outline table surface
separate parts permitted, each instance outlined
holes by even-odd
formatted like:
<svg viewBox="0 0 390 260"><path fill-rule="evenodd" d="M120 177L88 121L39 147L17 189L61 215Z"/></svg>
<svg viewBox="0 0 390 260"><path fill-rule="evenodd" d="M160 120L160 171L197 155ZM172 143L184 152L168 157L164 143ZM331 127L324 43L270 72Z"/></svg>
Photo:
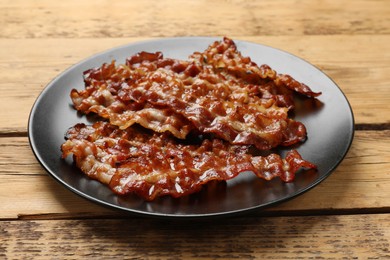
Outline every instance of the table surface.
<svg viewBox="0 0 390 260"><path fill-rule="evenodd" d="M386 0L327 1L297 0L256 1L224 0L208 1L202 0L182 1L174 0L146 1L110 0L88 1L71 0L62 2L46 0L29 1L13 0L0 0L0 86L1 90L0 109L0 258L18 259L27 257L48 258L98 257L103 258L175 259L188 258L204 259L255 258L288 259L325 258L390 259L390 115L389 111L390 95L390 2ZM332 175L312 190L287 202L243 216L219 219L182 221L146 218L112 210L90 202L66 189L45 172L33 155L27 138L27 123L30 110L38 95L51 80L68 67L91 55L110 48L142 40L176 36L228 36L235 39L252 41L288 51L314 64L332 78L340 87L350 102L354 112L356 128L354 141L345 159Z"/></svg>

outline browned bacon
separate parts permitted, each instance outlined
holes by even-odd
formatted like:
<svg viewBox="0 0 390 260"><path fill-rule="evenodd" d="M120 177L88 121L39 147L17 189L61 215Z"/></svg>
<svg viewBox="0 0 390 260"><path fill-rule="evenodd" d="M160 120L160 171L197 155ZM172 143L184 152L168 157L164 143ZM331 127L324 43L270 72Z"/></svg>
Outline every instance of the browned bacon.
<svg viewBox="0 0 390 260"><path fill-rule="evenodd" d="M295 92L311 96L320 94L312 92L307 86L296 81L288 75L280 75L265 65L259 67L248 58L241 56L232 40L225 38L220 42L216 42L202 53L193 53L188 61L183 61L163 58L162 54L141 52L129 58L125 65L106 64L99 68L90 70L85 73L86 89L81 91L72 90L71 96L76 109L85 113L94 112L107 119L113 124L125 129L135 123L158 132L171 132L174 136L184 139L193 129L203 133L210 133L233 144L251 144L262 150L270 149L279 145L290 145L306 139L306 130L304 125L289 118L288 111L294 106L292 95Z"/></svg>
<svg viewBox="0 0 390 260"><path fill-rule="evenodd" d="M245 171L251 171L259 177L268 180L278 177L287 182L292 181L296 172L302 167L309 168L316 168L316 166L302 159L296 150L289 152L284 160L276 153L264 157L248 155L246 146L235 146L218 139L204 140L199 144L185 144L164 134L152 133L132 127L122 130L105 122L98 122L90 127L80 123L67 131L67 141L61 146L63 159L72 153L76 164L88 176L108 185L115 193L123 195L133 193L147 200L152 200L159 196L169 195L173 197L179 197L199 191L203 185L213 180L220 181L228 180Z"/></svg>
<svg viewBox="0 0 390 260"><path fill-rule="evenodd" d="M149 103L142 103L122 98L118 93L122 88L122 84L130 78L131 72L126 66L122 65L116 66L113 61L111 64L103 64L101 67L89 70L84 73L86 88L82 91L72 90L70 94L75 108L80 111L87 114L91 113L95 113L104 118L109 119L112 124L119 126L124 129L136 123L153 130L157 132L171 132L174 136L184 139L190 131L194 128L190 122L185 118L169 109L154 106Z"/></svg>
<svg viewBox="0 0 390 260"><path fill-rule="evenodd" d="M278 74L267 65L265 64L259 66L250 59L252 58L242 56L234 42L230 39L226 37L221 41L217 41L212 44L202 53L196 52L190 56L190 60L197 61L198 64L208 65L212 67L214 70L230 79L233 77L236 80L256 85L261 95L266 95L275 98L288 99L291 97L292 91L311 97L315 97L321 94L320 92L317 93L312 91L308 86L295 80L291 76L284 74Z"/></svg>

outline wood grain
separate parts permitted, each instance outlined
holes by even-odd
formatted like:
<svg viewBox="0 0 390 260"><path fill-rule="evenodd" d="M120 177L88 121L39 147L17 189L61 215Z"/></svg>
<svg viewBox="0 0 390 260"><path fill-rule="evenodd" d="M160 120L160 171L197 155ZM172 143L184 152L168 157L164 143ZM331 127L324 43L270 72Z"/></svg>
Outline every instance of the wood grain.
<svg viewBox="0 0 390 260"><path fill-rule="evenodd" d="M182 1L178 0L142 1L127 0L63 1L39 0L0 0L0 250L0 259L188 259L390 259L390 115L388 105L390 101L390 5L388 0L333 1L329 0L196 0ZM240 218L178 221L134 217L90 202L72 193L47 174L34 157L27 140L27 123L30 110L38 95L51 80L70 66L96 53L121 45L143 40L177 36L223 36L260 43L287 51L308 61L329 75L340 87L350 102L353 109L358 130L350 151L345 159L333 174L318 186L299 197L282 204Z"/></svg>
<svg viewBox="0 0 390 260"><path fill-rule="evenodd" d="M334 80L345 93L352 106L357 124L377 124L390 123L390 113L388 113L388 105L390 101L390 89L388 85L390 77L390 35L356 36L333 35L331 36L308 36L304 37L288 36L237 37L241 39L264 44L285 50L305 59L320 68ZM68 67L91 55L107 49L128 43L144 40L144 38L102 38L97 41L92 39L1 39L0 44L0 76L2 80L0 87L2 94L0 98L0 133L26 133L28 115L35 100L46 85L54 78ZM359 50L359 56L349 50ZM13 106L19 109L8 109ZM79 89L83 86L74 86ZM344 42L350 42L346 46Z"/></svg>
<svg viewBox="0 0 390 260"><path fill-rule="evenodd" d="M11 259L30 258L49 259L62 258L90 258L109 259L116 258L125 259L247 259L311 259L315 258L328 259L390 259L389 247L390 241L390 214L377 214L375 215L315 216L295 217L249 218L239 218L209 221L165 221L146 219L116 219L24 221L0 221L0 257L7 257Z"/></svg>
<svg viewBox="0 0 390 260"><path fill-rule="evenodd" d="M347 157L332 175L322 183L308 192L290 201L268 209L264 212L260 212L256 214L293 214L297 215L304 214L314 214L322 211L331 214L335 212L385 212L390 210L390 174L389 170L390 154L390 131L358 131ZM72 193L48 175L35 159L25 137L14 137L6 138L2 137L0 141L0 174L1 178L0 185L0 219L32 218L67 218L77 216L101 217L111 214L118 216L122 214L94 204ZM12 194L13 199L8 198Z"/></svg>
<svg viewBox="0 0 390 260"><path fill-rule="evenodd" d="M372 35L389 34L390 30L388 26L390 14L390 8L387 0L380 0L370 1L358 0L351 4L338 1L301 1L297 0L257 1L232 0L200 1L161 0L133 1L119 0L114 3L109 0L89 2L74 0L61 3L48 0L32 1L8 1L0 2L0 24L7 24L0 27L0 38L77 38L135 37L142 36L150 37L196 35L211 36L219 35L242 36L273 35L326 35L349 34L368 34Z"/></svg>

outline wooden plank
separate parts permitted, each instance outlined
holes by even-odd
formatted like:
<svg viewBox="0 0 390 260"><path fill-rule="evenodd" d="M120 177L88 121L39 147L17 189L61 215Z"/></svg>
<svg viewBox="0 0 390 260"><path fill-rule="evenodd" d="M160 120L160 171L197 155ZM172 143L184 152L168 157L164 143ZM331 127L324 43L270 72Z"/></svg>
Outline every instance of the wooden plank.
<svg viewBox="0 0 390 260"><path fill-rule="evenodd" d="M114 258L127 259L243 259L310 259L314 258L323 259L390 259L389 247L390 241L390 214L376 214L374 215L314 216L296 217L248 218L223 219L216 221L165 221L146 219L47 220L41 221L0 221L0 257L12 259L18 259L26 257L43 259L64 258L89 258L110 259Z"/></svg>
<svg viewBox="0 0 390 260"><path fill-rule="evenodd" d="M390 123L390 113L388 113L388 105L390 101L390 89L387 84L390 78L390 35L380 36L308 36L304 37L286 36L237 37L241 39L268 45L288 51L307 60L317 66L334 79L347 96L354 110L356 123L373 124ZM120 45L136 41L144 40L144 38L125 38L117 39L105 38L100 40L90 39L0 39L0 76L2 80L0 87L2 94L0 98L0 132L26 132L28 115L35 100L39 94L48 83L61 72L70 66L95 53ZM360 51L357 57L351 49Z"/></svg>
<svg viewBox="0 0 390 260"><path fill-rule="evenodd" d="M356 136L350 151L345 159L333 174L318 186L304 194L292 200L266 210L265 214L310 214L322 211L330 213L345 212L390 212L390 149L390 131L357 131ZM22 137L12 137L8 138L2 137L0 141L0 209L0 219L24 218L34 216L43 216L47 218L83 216L118 216L120 213L92 203L74 194L58 183L43 170L33 156L26 139Z"/></svg>
<svg viewBox="0 0 390 260"><path fill-rule="evenodd" d="M390 9L387 0L358 0L346 7L344 2L336 1L310 1L288 0L266 1L259 0L255 1L234 0L230 1L219 0L210 2L196 1L165 0L156 2L152 0L142 1L132 1L122 0L113 2L109 0L94 1L93 3L74 0L61 2L53 2L49 0L31 1L9 1L0 2L0 23L8 26L0 26L0 37L7 38L89 38L150 36L216 35L245 36L268 35L292 35L367 34L374 35L390 33L389 21Z"/></svg>

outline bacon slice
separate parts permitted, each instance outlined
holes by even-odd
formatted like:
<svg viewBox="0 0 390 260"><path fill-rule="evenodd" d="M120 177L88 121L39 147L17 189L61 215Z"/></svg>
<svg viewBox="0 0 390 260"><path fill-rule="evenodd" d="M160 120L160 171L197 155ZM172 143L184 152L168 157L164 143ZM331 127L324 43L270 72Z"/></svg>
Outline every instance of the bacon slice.
<svg viewBox="0 0 390 260"><path fill-rule="evenodd" d="M114 62L110 64L104 64L100 67L84 72L85 82L85 89L82 91L72 90L70 96L76 109L86 114L95 113L104 118L109 119L112 124L119 126L124 129L136 123L153 130L157 132L163 132L167 131L172 133L176 137L184 139L190 131L194 129L191 123L185 118L169 109L156 107L146 103L138 103L131 100L126 100L118 96L118 92L124 82L130 78L131 71L125 65L116 66Z"/></svg>
<svg viewBox="0 0 390 260"><path fill-rule="evenodd" d="M265 157L248 155L246 146L235 146L218 139L209 140L205 139L199 144L187 144L163 134L145 132L134 127L130 127L125 130L121 130L117 127L105 122L97 122L92 126L87 126L83 124L78 124L68 130L67 135L67 141L61 146L63 159L72 153L76 164L87 176L108 185L116 193L122 195L133 193L147 200L153 200L158 197L168 195L176 198L199 191L203 185L213 180L220 181L228 180L245 171L251 171L260 178L268 180L279 176L285 182L292 181L298 169L302 167L315 169L316 166L302 159L296 150L288 153L285 159L274 153Z"/></svg>
<svg viewBox="0 0 390 260"><path fill-rule="evenodd" d="M284 74L278 74L267 65L263 64L260 67L249 58L251 57L244 57L237 49L237 47L231 39L224 37L223 41L217 41L212 44L202 53L196 52L189 59L205 65L209 65L219 73L230 79L233 77L236 80L247 83L256 85L263 96L266 94L274 98L277 96L285 96L281 99L287 98L289 99L293 91L311 97L319 96L322 92L314 92L306 85L295 80L291 76Z"/></svg>
<svg viewBox="0 0 390 260"><path fill-rule="evenodd" d="M113 124L125 129L135 123L160 133L166 131L183 140L193 130L203 133L210 133L233 144L252 144L263 151L281 145L285 146L306 140L306 130L304 125L289 118L287 113L293 106L292 94L296 92L315 97L318 93L313 92L306 86L285 75L278 75L266 65L259 67L248 58L241 56L232 40L225 38L222 42L216 42L203 53L194 53L188 61L183 61L163 58L162 54L141 52L129 58L125 65L106 64L99 68L90 70L85 73L86 89L82 91L72 90L71 95L75 108L84 113L94 112L107 119Z"/></svg>

